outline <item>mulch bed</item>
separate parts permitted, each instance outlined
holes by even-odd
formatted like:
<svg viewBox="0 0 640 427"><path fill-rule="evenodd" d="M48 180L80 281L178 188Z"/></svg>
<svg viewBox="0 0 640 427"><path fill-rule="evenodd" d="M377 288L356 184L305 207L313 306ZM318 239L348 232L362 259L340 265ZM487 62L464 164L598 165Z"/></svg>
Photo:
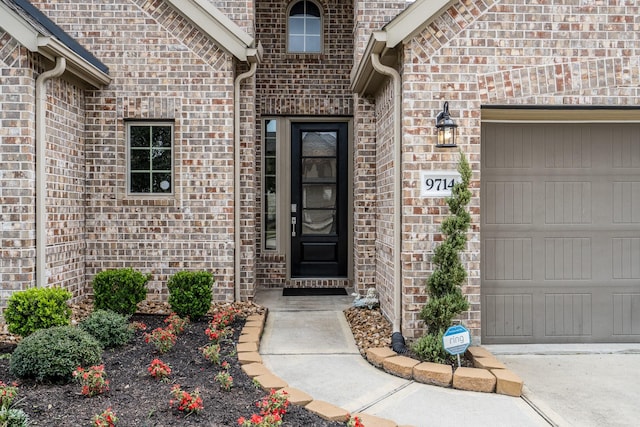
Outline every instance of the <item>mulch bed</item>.
<svg viewBox="0 0 640 427"><path fill-rule="evenodd" d="M223 345L221 353L230 366L229 372L233 378L233 388L225 392L213 378L222 368L206 360L199 349L210 342L204 332L207 327L207 318L197 322L192 322L178 338L177 344L165 354L159 354L152 345L144 342L143 332L138 331L131 343L121 348L105 350L103 354L106 375L110 383L110 391L105 394L89 398L80 394L80 385L73 382L66 384L41 384L16 378L9 373L9 358L0 359L0 379L6 383L19 381L19 392L16 406L22 409L29 415L32 426L91 426L93 416L111 407L118 417L118 426L237 426L238 417L250 418L252 414L257 412L256 403L266 396L267 392L255 386L253 380L242 371L234 353L235 343L244 321L237 321L234 325L234 340ZM199 413L187 416L169 407L170 391L174 384L179 384L183 390L191 392L198 387L205 408ZM345 424L325 420L300 407L290 405L288 413L283 418L283 426L298 427L302 426L337 427ZM157 381L148 374L147 367L155 357L170 365L172 372L168 381ZM130 320L144 322L149 332L157 327L164 327L165 315L147 315L137 314Z"/></svg>

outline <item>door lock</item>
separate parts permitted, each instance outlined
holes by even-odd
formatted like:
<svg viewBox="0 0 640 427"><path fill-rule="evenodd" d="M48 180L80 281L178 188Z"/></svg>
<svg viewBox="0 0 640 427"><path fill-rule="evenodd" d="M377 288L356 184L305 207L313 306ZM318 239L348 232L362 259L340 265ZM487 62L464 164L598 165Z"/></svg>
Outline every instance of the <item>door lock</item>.
<svg viewBox="0 0 640 427"><path fill-rule="evenodd" d="M291 217L291 227L292 225L291 235L292 237L296 237L296 227L297 219L294 215L294 217Z"/></svg>

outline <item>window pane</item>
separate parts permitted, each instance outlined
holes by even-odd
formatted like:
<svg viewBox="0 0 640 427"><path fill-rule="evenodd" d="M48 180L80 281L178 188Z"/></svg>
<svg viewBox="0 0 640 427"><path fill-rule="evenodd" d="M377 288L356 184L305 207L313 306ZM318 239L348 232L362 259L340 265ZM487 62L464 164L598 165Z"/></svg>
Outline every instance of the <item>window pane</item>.
<svg viewBox="0 0 640 427"><path fill-rule="evenodd" d="M313 2L309 1L305 1L306 5L306 14L312 16L316 17L320 17L320 11L319 9Z"/></svg>
<svg viewBox="0 0 640 427"><path fill-rule="evenodd" d="M304 52L304 36L298 36L290 35L289 40L289 51L294 52Z"/></svg>
<svg viewBox="0 0 640 427"><path fill-rule="evenodd" d="M265 173L269 175L275 175L276 173L276 159L274 158L265 158Z"/></svg>
<svg viewBox="0 0 640 427"><path fill-rule="evenodd" d="M171 126L154 126L152 134L153 142L153 147L171 147Z"/></svg>
<svg viewBox="0 0 640 427"><path fill-rule="evenodd" d="M166 171L171 171L171 150L161 149L153 149L152 152L152 169L155 171L159 171L163 170Z"/></svg>
<svg viewBox="0 0 640 427"><path fill-rule="evenodd" d="M306 34L311 35L318 35L320 34L321 26L321 20L318 18L307 18L306 23Z"/></svg>
<svg viewBox="0 0 640 427"><path fill-rule="evenodd" d="M150 170L151 166L149 155L149 150L145 149L144 150L136 149L132 149L130 157L130 166L131 170L146 171Z"/></svg>
<svg viewBox="0 0 640 427"><path fill-rule="evenodd" d="M131 140L130 143L131 147L150 147L150 126L130 126L130 136Z"/></svg>
<svg viewBox="0 0 640 427"><path fill-rule="evenodd" d="M307 36L306 40L306 44L305 51L308 52L320 52L321 50L321 45L319 36L315 36L311 35L313 36Z"/></svg>
<svg viewBox="0 0 640 427"><path fill-rule="evenodd" d="M300 17L291 17L289 20L289 30L290 34L295 35L303 35L305 31L305 22L304 18Z"/></svg>
<svg viewBox="0 0 640 427"><path fill-rule="evenodd" d="M264 123L265 132L264 145L263 170L264 185L263 192L263 243L266 250L277 250L277 197L276 193L277 169L277 120L266 120Z"/></svg>
<svg viewBox="0 0 640 427"><path fill-rule="evenodd" d="M135 193L148 193L150 190L150 177L149 173L132 173L130 179L130 192Z"/></svg>
<svg viewBox="0 0 640 427"><path fill-rule="evenodd" d="M171 173L154 173L152 176L153 181L152 186L152 192L156 193L160 193L171 192Z"/></svg>
<svg viewBox="0 0 640 427"><path fill-rule="evenodd" d="M301 1L297 3L291 8L290 15L290 16L299 15L304 15L305 11L305 1Z"/></svg>

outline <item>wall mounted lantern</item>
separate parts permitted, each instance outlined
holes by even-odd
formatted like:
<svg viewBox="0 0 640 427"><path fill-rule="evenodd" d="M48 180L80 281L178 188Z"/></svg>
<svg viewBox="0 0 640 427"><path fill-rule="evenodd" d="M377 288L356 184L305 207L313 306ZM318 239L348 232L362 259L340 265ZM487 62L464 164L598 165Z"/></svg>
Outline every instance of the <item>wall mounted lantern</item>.
<svg viewBox="0 0 640 427"><path fill-rule="evenodd" d="M443 106L443 110L438 114L436 119L437 139L436 147L441 148L453 148L457 147L456 142L457 125L451 118L449 114L448 102L445 102Z"/></svg>

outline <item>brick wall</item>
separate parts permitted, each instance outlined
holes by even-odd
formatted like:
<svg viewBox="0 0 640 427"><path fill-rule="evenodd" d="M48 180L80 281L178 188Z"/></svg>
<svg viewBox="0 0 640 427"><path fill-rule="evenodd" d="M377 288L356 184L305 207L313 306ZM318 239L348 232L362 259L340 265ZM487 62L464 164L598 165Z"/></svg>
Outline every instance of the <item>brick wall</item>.
<svg viewBox="0 0 640 427"><path fill-rule="evenodd" d="M109 67L113 81L107 88L88 92L86 133L87 181L87 281L100 270L129 266L152 274L149 299L163 299L166 295L165 283L169 276L180 270L210 270L215 278L214 300L232 300L234 283L233 114L233 87L234 65L232 58L214 45L166 3L159 0L121 0L107 3L100 1L82 2L67 0L54 3L33 2L54 21L89 49ZM164 119L173 121L175 128L174 194L170 197L136 197L127 195L125 123L126 119Z"/></svg>
<svg viewBox="0 0 640 427"><path fill-rule="evenodd" d="M0 279L3 304L12 291L26 289L35 285L36 241L36 181L35 162L43 159L35 159L35 79L41 70L54 67L51 63L41 63L42 58L29 52L4 33L0 37L0 56L5 59L1 64L0 99L2 103L0 111L1 128L0 161L1 236ZM39 197L46 197L46 277L43 283L65 287L71 291L76 300L84 295L85 216L84 97L83 90L66 79L50 79L45 85L46 133L46 193Z"/></svg>
<svg viewBox="0 0 640 427"><path fill-rule="evenodd" d="M35 81L36 73L32 67L30 54L6 33L0 30L0 299L3 305L13 291L26 289L35 283L35 145L35 126L33 108L35 100Z"/></svg>
<svg viewBox="0 0 640 427"><path fill-rule="evenodd" d="M47 197L46 201L47 211L47 280L49 284L63 287L71 291L75 297L80 298L86 294L85 279L85 193L86 181L84 127L85 110L83 89L63 79L54 79L47 86L47 142Z"/></svg>
<svg viewBox="0 0 640 427"><path fill-rule="evenodd" d="M376 286L376 210L378 196L376 189L376 134L375 105L370 100L354 97L354 117L353 170L353 242L354 288L363 295L367 288Z"/></svg>
<svg viewBox="0 0 640 427"><path fill-rule="evenodd" d="M455 169L456 154L434 148L434 119L444 101L448 101L452 116L460 126L460 147L470 159L473 170L474 195L470 205L473 223L466 252L463 257L469 272L469 279L463 290L471 302L471 310L462 317L477 340L480 334L480 240L479 229L480 199L479 190L481 105L504 104L537 105L638 105L640 71L637 53L640 46L635 19L640 13L640 7L634 3L606 2L548 1L532 3L526 0L514 0L509 2L489 1L458 2L406 46L403 96L405 148L404 161L404 232L403 267L405 300L404 307L405 329L413 336L423 333L417 315L424 298L418 291L433 268L430 261L434 245L440 238L439 225L447 211L444 200L419 198L418 175L420 169Z"/></svg>
<svg viewBox="0 0 640 427"><path fill-rule="evenodd" d="M375 160L376 166L376 225L375 245L376 253L376 287L379 294L380 304L384 314L391 320L395 319L394 306L394 291L396 284L394 280L394 272L397 267L394 262L395 251L399 250L398 243L394 241L395 220L394 163L394 147L398 142L394 140L394 104L393 100L395 96L392 81L387 79L386 84L380 91L376 100L376 144L377 148Z"/></svg>

